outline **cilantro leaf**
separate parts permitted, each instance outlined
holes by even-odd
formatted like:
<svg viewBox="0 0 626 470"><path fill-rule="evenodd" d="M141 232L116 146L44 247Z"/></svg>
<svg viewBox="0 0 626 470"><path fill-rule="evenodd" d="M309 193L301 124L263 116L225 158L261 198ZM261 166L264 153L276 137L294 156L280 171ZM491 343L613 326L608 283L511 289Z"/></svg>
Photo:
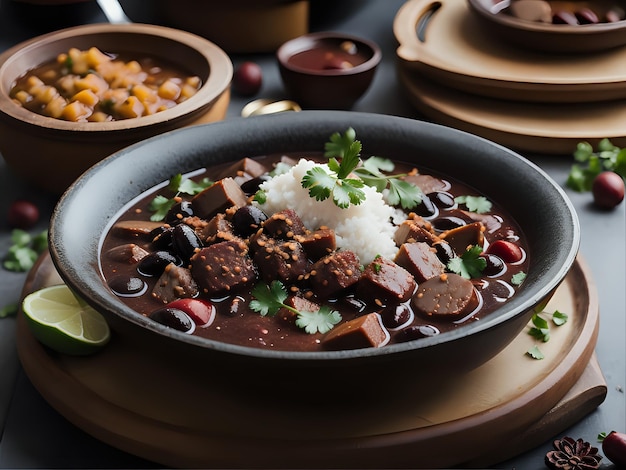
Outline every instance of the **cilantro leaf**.
<svg viewBox="0 0 626 470"><path fill-rule="evenodd" d="M420 204L422 194L420 189L415 185L403 180L395 179L388 179L389 187L388 202L392 205L400 205L404 209L410 209Z"/></svg>
<svg viewBox="0 0 626 470"><path fill-rule="evenodd" d="M532 347L525 353L534 359L539 360L541 360L545 358L544 354L539 349L536 345Z"/></svg>
<svg viewBox="0 0 626 470"><path fill-rule="evenodd" d="M302 180L302 186L309 189L309 195L319 201L324 200L329 198L336 183L336 178L326 172L322 166L315 166L305 174Z"/></svg>
<svg viewBox="0 0 626 470"><path fill-rule="evenodd" d="M150 211L154 212L149 219L152 221L159 221L163 220L169 211L177 202L173 199L169 199L161 195L157 195L150 203L148 207Z"/></svg>
<svg viewBox="0 0 626 470"><path fill-rule="evenodd" d="M526 273L522 272L519 272L512 276L511 280L511 284L518 286L522 284L524 281L526 277Z"/></svg>
<svg viewBox="0 0 626 470"><path fill-rule="evenodd" d="M269 286L262 283L256 284L252 291L252 295L256 298L250 302L250 308L264 316L274 316L280 308L284 306L283 302L287 297L286 289L280 281L274 280Z"/></svg>
<svg viewBox="0 0 626 470"><path fill-rule="evenodd" d="M567 314L562 313L557 310L552 315L552 322L557 326L561 326L567 322L569 318Z"/></svg>
<svg viewBox="0 0 626 470"><path fill-rule="evenodd" d="M550 340L550 326L548 321L544 316L550 316L554 325L557 326L561 326L566 323L569 316L557 310L551 314L544 312L534 313L531 319L532 326L528 329L528 334L536 339L545 343ZM543 354L539 350L537 346L526 352L536 359L542 359L544 358Z"/></svg>
<svg viewBox="0 0 626 470"><path fill-rule="evenodd" d="M41 232L35 236L31 236L28 232L20 229L14 229L11 233L12 244L9 248L3 262L3 267L9 271L20 272L25 272L30 270L38 259L39 255L47 249L47 229Z"/></svg>
<svg viewBox="0 0 626 470"><path fill-rule="evenodd" d="M359 205L365 198L365 194L361 189L364 185L362 181L354 179L343 179L345 180L337 181L332 191L333 199L334 203L339 207L344 209L350 206L350 204Z"/></svg>
<svg viewBox="0 0 626 470"><path fill-rule="evenodd" d="M465 204L469 211L479 213L479 214L489 212L492 207L492 203L487 199L483 196L468 196L459 196L455 198L455 202L459 204Z"/></svg>
<svg viewBox="0 0 626 470"><path fill-rule="evenodd" d="M577 163L573 164L567 178L566 185L572 189L579 192L590 191L595 177L600 173L604 171L613 171L626 179L626 148L622 149L612 144L610 140L605 138L598 143L596 152L588 142L579 142L573 154L574 159Z"/></svg>
<svg viewBox="0 0 626 470"><path fill-rule="evenodd" d="M326 333L342 320L340 313L333 310L326 306L322 306L318 312L301 312L290 306L284 303L288 296L286 289L280 281L275 280L269 286L263 283L257 284L252 290L252 294L254 298L250 303L250 308L264 316L268 315L272 316L276 314L281 308L285 308L297 315L296 325L310 334L321 333Z"/></svg>
<svg viewBox="0 0 626 470"><path fill-rule="evenodd" d="M331 310L328 306L322 306L318 312L308 312L304 311L298 313L298 317L295 324L310 334L314 334L318 332L324 334L331 330L334 326L340 322L342 318L339 312Z"/></svg>
<svg viewBox="0 0 626 470"><path fill-rule="evenodd" d="M197 181L185 178L180 173L171 177L166 188L175 193L174 197L168 198L162 195L157 195L149 204L148 209L153 212L150 218L151 221L160 221L164 219L171 208L177 203L176 198L180 193L194 195L199 193L213 184L211 180L207 178Z"/></svg>
<svg viewBox="0 0 626 470"><path fill-rule="evenodd" d="M473 245L466 250L461 256L457 256L451 259L448 263L447 268L451 271L467 279L479 277L486 266L486 262L485 258L480 256L482 249L479 245Z"/></svg>

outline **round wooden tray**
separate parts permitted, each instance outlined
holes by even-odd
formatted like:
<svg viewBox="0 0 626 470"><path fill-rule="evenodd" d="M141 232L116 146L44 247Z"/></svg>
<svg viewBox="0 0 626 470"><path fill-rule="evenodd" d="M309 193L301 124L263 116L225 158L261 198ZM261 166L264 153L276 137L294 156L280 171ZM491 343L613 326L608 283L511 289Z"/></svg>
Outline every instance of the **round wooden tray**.
<svg viewBox="0 0 626 470"><path fill-rule="evenodd" d="M101 353L86 358L57 355L41 346L32 336L22 315L18 316L17 341L18 353L26 374L45 399L70 422L105 443L160 464L177 467L259 468L338 467L448 467L460 464L491 465L537 445L576 422L600 404L606 396L606 385L593 355L598 329L598 298L586 264L578 259L545 311L562 310L571 317L563 327L553 328L551 341L539 344L546 358L537 361L524 354L536 341L524 331L503 352L480 368L435 387L418 374L407 375L406 386L378 398L359 399L359 390L328 390L328 405L309 398L305 389L299 397L262 397L245 390L234 390L226 383L213 381L209 363L205 370L191 370L168 359L167 351L142 351L114 335L111 342ZM43 257L29 275L23 294L61 281L48 256Z"/></svg>
<svg viewBox="0 0 626 470"><path fill-rule="evenodd" d="M422 74L449 87L484 96L530 102L571 103L591 102L626 98L626 47L590 54L561 54L532 52L512 45L500 39L482 25L470 10L466 0L409 0L399 10L395 17L393 28L395 36L400 45L397 51L397 56L404 70L411 73ZM581 120L584 115L581 111L578 116Z"/></svg>
<svg viewBox="0 0 626 470"><path fill-rule="evenodd" d="M595 147L602 138L609 138L615 145L622 146L626 145L626 104L625 100L591 103L564 103L559 105L495 99L477 95L446 87L425 77L408 73L400 63L397 70L398 80L407 93L409 99L415 108L429 118L439 123L475 134L519 151L558 155L572 155L576 148L578 142L587 141Z"/></svg>

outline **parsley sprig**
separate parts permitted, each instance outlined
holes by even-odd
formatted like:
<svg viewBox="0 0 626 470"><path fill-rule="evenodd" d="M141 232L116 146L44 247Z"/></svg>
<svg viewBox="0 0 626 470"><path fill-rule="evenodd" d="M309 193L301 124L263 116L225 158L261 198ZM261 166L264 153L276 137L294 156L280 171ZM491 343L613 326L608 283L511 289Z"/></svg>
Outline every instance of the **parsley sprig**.
<svg viewBox="0 0 626 470"><path fill-rule="evenodd" d="M552 324L557 327L565 324L568 320L568 315L557 310L552 313L542 312L534 313L531 319L532 327L529 327L528 334L544 343L550 341L550 318ZM529 349L526 354L535 359L539 360L545 357L538 346L535 345Z"/></svg>
<svg viewBox="0 0 626 470"><path fill-rule="evenodd" d="M47 229L33 236L24 230L18 229L14 229L11 233L11 238L12 244L9 248L4 260L3 265L5 269L16 272L25 272L31 269L41 253L47 249Z"/></svg>
<svg viewBox="0 0 626 470"><path fill-rule="evenodd" d="M405 209L410 209L421 203L421 192L417 186L401 179L405 174L387 175L382 171L393 171L394 165L390 160L379 157L371 157L365 160L361 160L362 143L356 139L356 131L352 128L348 128L344 134L338 132L331 135L329 140L325 145L325 156L329 158L328 165L330 173L320 166L315 166L305 174L302 180L302 187L309 190L309 195L319 201L331 198L336 205L341 208L347 208L352 204L357 205L364 201L366 196L362 189L365 185L373 187L380 193L388 189L387 200L390 205L399 205Z"/></svg>
<svg viewBox="0 0 626 470"><path fill-rule="evenodd" d="M612 144L610 140L605 138L598 143L597 151L594 151L592 145L587 142L579 142L573 155L576 162L572 167L568 176L567 182L567 186L579 192L585 192L591 190L594 178L600 173L604 171L613 171L626 179L626 148L622 149Z"/></svg>
<svg viewBox="0 0 626 470"><path fill-rule="evenodd" d="M296 325L310 334L314 334L318 332L323 334L329 331L343 319L339 313L326 306L322 306L317 312L305 311L300 311L284 303L288 296L286 289L280 281L275 280L269 285L262 283L257 283L252 290L252 294L254 298L250 303L250 308L264 316L274 316L282 308L289 310L297 315Z"/></svg>
<svg viewBox="0 0 626 470"><path fill-rule="evenodd" d="M447 267L450 271L460 275L466 279L470 279L480 277L482 272L486 266L486 261L484 257L480 256L482 252L482 248L477 245L472 245L460 256L456 256L448 262Z"/></svg>
<svg viewBox="0 0 626 470"><path fill-rule="evenodd" d="M162 195L158 195L149 203L149 210L154 212L149 219L152 221L160 221L164 219L168 212L176 203L176 197L181 194L194 195L199 193L214 183L208 178L203 178L200 182L185 178L179 173L170 178L167 189L175 193L175 197L169 198Z"/></svg>

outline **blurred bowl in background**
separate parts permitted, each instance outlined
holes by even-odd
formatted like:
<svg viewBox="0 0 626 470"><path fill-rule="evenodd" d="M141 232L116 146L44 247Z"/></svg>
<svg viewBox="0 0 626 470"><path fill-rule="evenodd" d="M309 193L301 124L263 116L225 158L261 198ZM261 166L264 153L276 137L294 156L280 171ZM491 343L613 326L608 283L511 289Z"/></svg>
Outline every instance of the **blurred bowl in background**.
<svg viewBox="0 0 626 470"><path fill-rule="evenodd" d="M503 39L517 46L541 52L558 53L591 53L626 45L626 22L625 18L626 0L567 0L563 1L541 0L467 0L470 10L487 29Z"/></svg>
<svg viewBox="0 0 626 470"><path fill-rule="evenodd" d="M84 171L103 158L133 143L185 126L221 120L225 117L230 99L230 88L233 72L232 62L225 52L210 41L190 33L160 26L137 24L95 24L69 28L40 36L16 45L0 55L0 152L11 169L18 175L37 187L55 193L61 193ZM38 114L25 108L10 97L11 90L20 77L43 64L54 61L59 54L66 53L71 48L86 50L95 46L103 52L119 54L137 59L152 58L156 64L164 64L183 73L200 77L202 85L193 96L169 109L140 117L103 122L72 122Z"/></svg>
<svg viewBox="0 0 626 470"><path fill-rule="evenodd" d="M280 74L290 98L299 103L303 108L318 109L349 109L360 99L370 86L382 56L381 50L377 44L369 40L338 32L320 32L304 35L286 42L277 51Z"/></svg>

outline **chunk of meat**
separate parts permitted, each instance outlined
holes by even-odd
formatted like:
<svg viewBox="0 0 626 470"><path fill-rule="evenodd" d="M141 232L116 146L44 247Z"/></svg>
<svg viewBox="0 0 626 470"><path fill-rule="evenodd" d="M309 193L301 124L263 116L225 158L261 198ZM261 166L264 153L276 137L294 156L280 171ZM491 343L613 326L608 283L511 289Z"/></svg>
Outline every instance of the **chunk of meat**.
<svg viewBox="0 0 626 470"><path fill-rule="evenodd" d="M264 221L262 225L264 233L273 238L288 239L292 239L296 236L305 235L307 230L297 213L291 209L285 209L274 214Z"/></svg>
<svg viewBox="0 0 626 470"><path fill-rule="evenodd" d="M246 157L234 163L222 171L217 177L217 179L221 179L232 176L236 183L240 185L253 178L258 177L266 173L268 170L265 166L256 160Z"/></svg>
<svg viewBox="0 0 626 470"><path fill-rule="evenodd" d="M480 222L475 222L452 229L451 229L441 234L441 238L445 240L453 249L458 255L463 254L468 248L468 247L476 245L482 247L484 242L484 236L485 226Z"/></svg>
<svg viewBox="0 0 626 470"><path fill-rule="evenodd" d="M228 177L220 180L196 195L191 200L194 214L200 217L208 220L215 216L218 212L223 212L232 207L241 207L247 204L247 197L233 178Z"/></svg>
<svg viewBox="0 0 626 470"><path fill-rule="evenodd" d="M200 237L206 244L210 244L235 239L234 229L232 224L226 217L224 213L219 213L206 223L201 232Z"/></svg>
<svg viewBox="0 0 626 470"><path fill-rule="evenodd" d="M286 283L293 283L304 279L308 266L307 257L300 243L293 241L285 241L272 239L268 239L264 247L256 250L253 259L259 271L260 277L269 283L274 280L278 279Z"/></svg>
<svg viewBox="0 0 626 470"><path fill-rule="evenodd" d="M405 269L394 262L383 257L379 256L369 263L365 268L361 276L357 290L357 295L366 299L371 299L380 304L384 304L388 302L403 302L408 300L414 292L416 287L416 282L412 275Z"/></svg>
<svg viewBox="0 0 626 470"><path fill-rule="evenodd" d="M401 246L403 243L412 242L425 242L431 245L439 239L437 235L432 230L431 224L426 222L418 216L418 218L405 220L398 227L394 235L394 240L397 246Z"/></svg>
<svg viewBox="0 0 626 470"><path fill-rule="evenodd" d="M380 316L376 313L371 313L338 325L326 334L322 341L324 347L328 349L339 350L358 349L372 347L381 347L388 343L390 335L383 325Z"/></svg>
<svg viewBox="0 0 626 470"><path fill-rule="evenodd" d="M437 191L445 191L449 188L449 184L442 180L431 175L425 174L415 173L417 174L411 174L404 177L404 180L413 184L419 187L423 194L428 194Z"/></svg>
<svg viewBox="0 0 626 470"><path fill-rule="evenodd" d="M257 275L255 267L248 253L248 248L244 241L237 239L216 243L203 248L196 252L190 260L192 274L202 292L211 296L225 294L237 289L251 285L255 282Z"/></svg>
<svg viewBox="0 0 626 470"><path fill-rule="evenodd" d="M426 318L434 318L453 321L461 318L471 313L479 305L479 299L475 289L471 281L453 273L446 273L430 279L419 285L418 289L411 301L412 306L416 314Z"/></svg>
<svg viewBox="0 0 626 470"><path fill-rule="evenodd" d="M120 262L125 262L133 264L137 263L147 255L150 253L139 245L132 243L127 244L121 245L112 248L107 252L107 256L111 259Z"/></svg>
<svg viewBox="0 0 626 470"><path fill-rule="evenodd" d="M162 226L162 223L158 222L137 220L125 220L123 221L119 221L112 226L111 230L111 234L126 238L134 238L151 241L152 236L151 235L152 231Z"/></svg>
<svg viewBox="0 0 626 470"><path fill-rule="evenodd" d="M336 239L334 230L326 227L319 228L320 229L301 235L295 237L297 241L301 244L309 259L313 261L316 261L336 250Z"/></svg>
<svg viewBox="0 0 626 470"><path fill-rule="evenodd" d="M291 295L285 300L285 304L293 308L299 312L316 312L320 310L321 306L317 303L310 300L304 297L300 294ZM285 308L280 308L277 314L277 317L286 322L294 325L294 327L299 328L295 326L295 321L297 320L298 315L294 312Z"/></svg>
<svg viewBox="0 0 626 470"><path fill-rule="evenodd" d="M170 263L165 268L162 274L157 281L152 291L152 296L164 303L168 303L180 298L195 297L198 293L198 287L191 274L189 269L175 265L174 263Z"/></svg>
<svg viewBox="0 0 626 470"><path fill-rule="evenodd" d="M346 250L344 251L336 251L318 260L310 269L308 278L312 289L320 298L325 299L335 296L358 282L361 276L360 261L357 255L353 251Z"/></svg>
<svg viewBox="0 0 626 470"><path fill-rule="evenodd" d="M418 284L443 273L445 269L444 265L437 256L435 249L426 243L422 242L416 242L414 243L406 243L401 246L394 260L396 264L404 268L411 273Z"/></svg>

